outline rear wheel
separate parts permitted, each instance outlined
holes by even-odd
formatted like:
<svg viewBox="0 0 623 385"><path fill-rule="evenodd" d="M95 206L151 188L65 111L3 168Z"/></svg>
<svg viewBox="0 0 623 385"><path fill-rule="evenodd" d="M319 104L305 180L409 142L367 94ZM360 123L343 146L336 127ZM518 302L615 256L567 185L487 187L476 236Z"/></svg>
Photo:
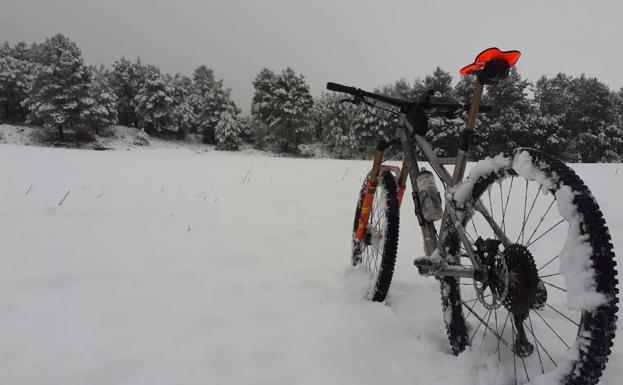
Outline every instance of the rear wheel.
<svg viewBox="0 0 623 385"><path fill-rule="evenodd" d="M364 240L357 240L356 233L360 219L367 181L364 181L356 208L353 228L351 261L353 266L358 266L366 271L368 278L368 298L374 301L381 302L385 300L391 283L395 264L398 242L399 220L399 214L397 198L397 188L395 179L391 171L381 171L370 212L370 216Z"/></svg>
<svg viewBox="0 0 623 385"><path fill-rule="evenodd" d="M469 178L457 189L455 196L458 206L467 209L462 221L471 243L480 245L475 251L489 268L489 273L479 281L468 279L455 280L441 295L448 314L444 317L453 349L459 351L470 345L498 358L501 370L509 374L509 384L527 383L539 377L549 377L557 383L572 384L596 384L605 368L616 329L618 294L614 255L609 233L601 212L593 196L574 171L558 160L535 150L520 149L509 155L487 159L474 166ZM458 260L465 265L471 264L454 231L450 231L442 244L450 260ZM491 217L500 230L492 229ZM500 241L506 236L505 244Z"/></svg>

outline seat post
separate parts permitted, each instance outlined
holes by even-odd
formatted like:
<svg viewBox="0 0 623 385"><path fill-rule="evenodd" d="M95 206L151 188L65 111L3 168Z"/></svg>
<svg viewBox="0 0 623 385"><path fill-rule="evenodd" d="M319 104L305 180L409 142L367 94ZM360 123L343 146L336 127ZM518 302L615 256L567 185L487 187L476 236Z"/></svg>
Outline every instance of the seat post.
<svg viewBox="0 0 623 385"><path fill-rule="evenodd" d="M466 124L465 130L461 133L461 137L455 167L452 178L453 185L457 184L463 179L467 162L467 160L474 130L476 118L478 113L484 87L484 83L477 79Z"/></svg>
<svg viewBox="0 0 623 385"><path fill-rule="evenodd" d="M478 113L482 96L484 85L479 79L477 79L475 88L474 93L472 97L471 105L466 124L466 130L474 130L476 118Z"/></svg>

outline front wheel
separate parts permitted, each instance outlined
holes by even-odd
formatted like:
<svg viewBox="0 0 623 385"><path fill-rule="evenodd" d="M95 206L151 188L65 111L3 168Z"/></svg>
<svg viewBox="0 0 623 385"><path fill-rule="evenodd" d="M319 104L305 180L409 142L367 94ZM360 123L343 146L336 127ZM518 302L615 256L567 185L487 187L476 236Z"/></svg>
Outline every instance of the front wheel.
<svg viewBox="0 0 623 385"><path fill-rule="evenodd" d="M356 235L362 213L362 208L368 182L365 181L360 191L358 202L356 207L352 237L352 245L351 262L353 266L358 266L365 270L368 277L368 298L377 302L384 302L390 286L393 274L397 252L399 225L399 215L396 180L390 171L381 171L370 210L369 223L363 240L357 239Z"/></svg>
<svg viewBox="0 0 623 385"><path fill-rule="evenodd" d="M488 274L477 281L470 279L442 281L442 299L449 338L454 350L461 352L468 344L498 358L501 370L508 374L510 385L542 380L565 384L597 384L609 356L616 329L618 294L613 248L603 215L591 193L575 172L559 160L532 149L518 149L514 153L486 159L476 164L463 184L456 189L454 195L462 225L473 246L474 250L488 270ZM471 265L464 248L454 228L447 232L442 246L448 259Z"/></svg>

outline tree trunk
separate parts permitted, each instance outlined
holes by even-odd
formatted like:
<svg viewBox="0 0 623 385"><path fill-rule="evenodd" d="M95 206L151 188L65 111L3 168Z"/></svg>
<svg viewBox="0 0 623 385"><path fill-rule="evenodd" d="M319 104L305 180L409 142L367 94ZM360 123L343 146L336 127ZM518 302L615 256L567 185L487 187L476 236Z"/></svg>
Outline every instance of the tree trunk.
<svg viewBox="0 0 623 385"><path fill-rule="evenodd" d="M65 140L62 124L57 125L57 126L59 137L60 140L63 141Z"/></svg>

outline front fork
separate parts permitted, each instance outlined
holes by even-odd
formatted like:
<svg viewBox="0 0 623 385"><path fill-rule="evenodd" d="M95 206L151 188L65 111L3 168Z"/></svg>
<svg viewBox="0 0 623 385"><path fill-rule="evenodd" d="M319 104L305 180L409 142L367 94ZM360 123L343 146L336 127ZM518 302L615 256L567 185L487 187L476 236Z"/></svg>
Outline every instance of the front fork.
<svg viewBox="0 0 623 385"><path fill-rule="evenodd" d="M374 156L372 169L368 175L358 225L355 236L357 240L363 241L365 240L374 197L378 185L380 172L385 168L395 172L399 176L397 182L398 192L397 190L398 208L400 208L406 188L406 181L408 177L408 164L406 158L403 162L403 166L400 170L395 167L385 166L382 165L384 153L388 146L387 142L382 136L378 141Z"/></svg>

